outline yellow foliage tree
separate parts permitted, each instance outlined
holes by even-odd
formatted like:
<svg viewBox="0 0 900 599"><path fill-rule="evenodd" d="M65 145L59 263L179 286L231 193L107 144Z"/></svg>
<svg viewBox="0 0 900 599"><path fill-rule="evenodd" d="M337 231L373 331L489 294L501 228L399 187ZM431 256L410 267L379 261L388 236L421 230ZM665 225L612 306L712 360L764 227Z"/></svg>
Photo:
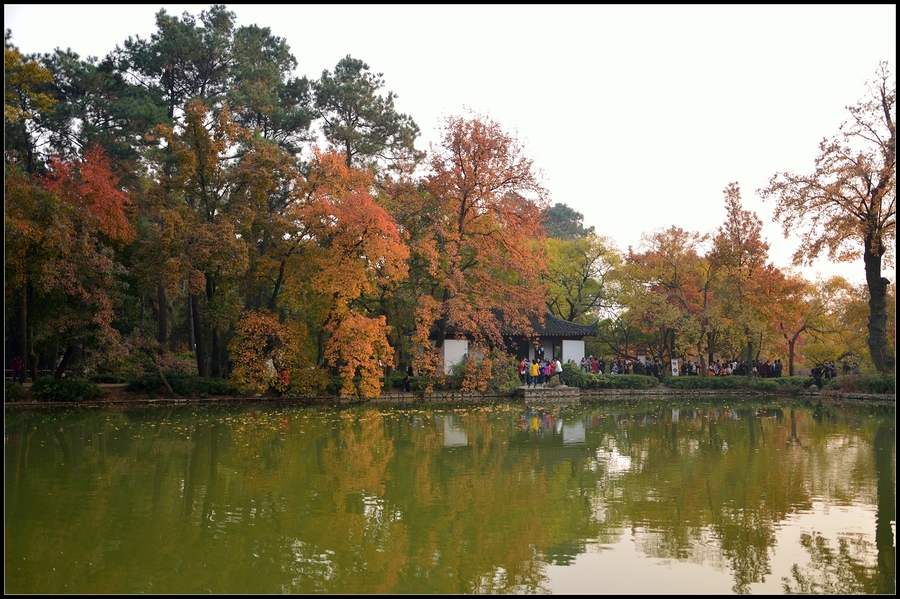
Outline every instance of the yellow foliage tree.
<svg viewBox="0 0 900 599"><path fill-rule="evenodd" d="M370 318L354 313L348 313L340 320L335 322L332 327L332 333L326 345L326 357L331 363L339 365L340 372L344 379L340 395L347 396L376 397L381 393L382 387L383 365L393 363L393 350L389 344L387 336L390 330L384 316ZM353 381L358 374L358 382Z"/></svg>
<svg viewBox="0 0 900 599"><path fill-rule="evenodd" d="M277 316L265 309L260 310L245 312L235 327L235 335L228 347L231 359L234 364L231 381L242 392L264 393L271 388L283 392L288 390L288 386L275 375L267 364L270 359L276 370L282 367L293 373L291 388L304 383L298 373L305 373L310 370L311 363L305 351L307 333L304 325L297 321L286 323L279 322Z"/></svg>

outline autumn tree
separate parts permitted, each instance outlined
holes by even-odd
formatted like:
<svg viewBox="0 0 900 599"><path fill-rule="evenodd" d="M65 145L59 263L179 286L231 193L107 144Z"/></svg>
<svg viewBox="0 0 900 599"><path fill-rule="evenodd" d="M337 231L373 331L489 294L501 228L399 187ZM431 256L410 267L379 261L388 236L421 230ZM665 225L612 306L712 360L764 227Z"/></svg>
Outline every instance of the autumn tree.
<svg viewBox="0 0 900 599"><path fill-rule="evenodd" d="M199 99L187 105L183 124L173 129L161 128L160 132L170 149L174 165L167 177L163 176L155 193L155 220L160 223L170 254L166 266L170 287L177 281L185 280L189 299L188 305L199 376L221 376L222 349L221 334L235 320L240 309L239 298L232 292L249 264L247 242L238 236L232 209L237 187L243 181L235 179L234 148L249 133L234 122L227 106L214 115ZM211 355L211 373L207 366L207 350Z"/></svg>
<svg viewBox="0 0 900 599"><path fill-rule="evenodd" d="M504 131L496 121L474 115L470 117L447 117L438 142L432 146L428 175L425 179L423 218L428 218L428 228L414 246L416 258L426 265L417 314L416 340L427 350L419 359L419 372L434 373L439 363L444 339L451 335L470 339L474 348L503 348L501 329L505 325L521 331L531 331L530 318L543 318L546 308L545 288L540 279L546 268L539 213L546 205L546 192L530 159L517 139ZM434 347L428 342L433 328L436 340ZM470 380L466 384L484 383Z"/></svg>
<svg viewBox="0 0 900 599"><path fill-rule="evenodd" d="M869 304L868 288L865 284L853 285L838 277L829 280L817 286L816 295L821 297L825 314L822 318L824 326L810 335L802 349L805 358L813 362L822 362L831 361L843 364L842 371L847 372L874 366L870 363L862 360L867 351ZM895 302L888 301L888 325L889 343L895 343ZM888 299L893 300L893 294L889 290Z"/></svg>
<svg viewBox="0 0 900 599"><path fill-rule="evenodd" d="M284 286L290 262L295 259L307 239L306 224L296 219L294 212L302 194L300 190L304 184L295 159L275 142L255 136L243 141L239 150L240 158L236 165L234 175L235 187L230 206L238 234L253 247L243 282L246 308L255 310L265 307L275 312Z"/></svg>
<svg viewBox="0 0 900 599"><path fill-rule="evenodd" d="M44 91L52 79L51 73L35 61L24 57L11 41L11 33L8 29L5 34L4 55L5 72L4 83L4 129L5 188L4 201L5 239L6 257L5 314L12 337L25 364L24 369L36 376L36 356L32 359L31 331L28 326L28 305L34 279L25 273L27 268L34 268L35 262L27 259L29 253L42 247L42 238L46 233L36 222L40 217L31 209L42 205L40 186L35 183L34 176L41 166L36 158L35 119L51 111L56 100ZM13 258L20 251L18 264ZM50 209L48 216L54 218L54 211ZM17 263L21 270L15 275Z"/></svg>
<svg viewBox="0 0 900 599"><path fill-rule="evenodd" d="M41 116L52 112L56 100L48 91L47 87L52 81L52 73L33 59L24 57L11 41L11 33L8 29L5 34L4 55L4 112L5 138L4 142L5 158L7 164L16 164L29 173L37 173L35 128Z"/></svg>
<svg viewBox="0 0 900 599"><path fill-rule="evenodd" d="M715 320L711 315L712 285L717 272L700 252L707 238L701 233L688 231L674 227L643 235L640 251L629 250L625 258L625 264L618 276L624 280L620 301L630 314L629 318L646 330L656 332L655 352L662 360L695 353L700 356L714 352L717 329Z"/></svg>
<svg viewBox="0 0 900 599"><path fill-rule="evenodd" d="M360 375L359 392L368 395L379 393L382 374L381 365L393 363L393 351L387 340L390 330L384 316L371 311L365 298L379 289L394 289L407 275L409 250L395 221L375 200L371 193L375 177L371 170L348 167L340 152L316 150L298 200L291 215L303 232L297 267L288 281L289 306L294 313L315 309L314 322L319 339L319 362L326 360L344 374L344 394L356 395L353 378ZM303 289L307 290L300 307L296 294Z"/></svg>
<svg viewBox="0 0 900 599"><path fill-rule="evenodd" d="M156 31L147 39L129 36L121 47L117 46L109 57L124 80L145 91L145 101L153 104L164 113L167 126L174 127L185 113L188 102L197 99L216 109L223 104L228 86L232 55L235 14L220 5L214 5L207 11L201 11L198 19L186 12L179 16L170 15L162 8L156 15ZM167 346L170 324L167 318L170 302L164 280L166 273L162 270L156 273L157 336L161 350ZM165 144L152 153L149 159L156 164L163 177L171 176L176 160L169 145ZM148 246L163 238L162 223L156 219L157 231L149 226L142 228ZM186 313L192 313L189 298ZM150 138L157 142L158 136L154 135ZM152 213L154 208L150 207L145 212Z"/></svg>
<svg viewBox="0 0 900 599"><path fill-rule="evenodd" d="M868 349L876 368L883 372L892 372L895 364L893 349L887 342L886 323L886 296L890 280L882 275L882 261L890 258L895 240L896 212L896 135L896 86L887 62L879 64L876 79L869 84L869 96L855 105L847 107L851 117L841 125L839 135L821 140L813 174L777 173L771 177L767 187L758 191L764 199L775 198L773 220L780 221L785 235L798 234L800 242L794 257L794 264L810 263L825 251L831 261L850 261L862 255L869 294Z"/></svg>
<svg viewBox="0 0 900 599"><path fill-rule="evenodd" d="M37 178L21 171L14 171L6 177L4 205L7 299L23 298L20 307L27 354L30 358L33 379L38 355L33 344L42 344L46 356L49 348L60 347L64 350L63 360L57 367L55 375L61 377L76 351L89 344L108 350L117 344L119 336L113 325L121 294L123 269L115 250L132 241L135 233L128 214L130 201L118 186L118 178L112 173L109 161L98 146L92 146L86 151L84 159L75 162L55 158L49 163L47 175Z"/></svg>
<svg viewBox="0 0 900 599"><path fill-rule="evenodd" d="M784 277L778 299L776 300L779 310L776 325L787 344L788 356L788 371L791 376L796 374L795 363L805 355L804 348L810 344L830 345L835 348L844 346L838 341L845 327L845 318L840 312L841 307L846 305L846 296L852 289L849 283L841 277L832 277L824 281L809 282L801 277L794 275ZM837 355L825 357L820 355L816 361L838 360L842 351L838 350Z"/></svg>
<svg viewBox="0 0 900 599"><path fill-rule="evenodd" d="M357 313L350 313L332 323L331 335L326 350L326 356L331 363L339 365L339 369L344 381L340 393L345 396L376 397L381 394L384 365L393 362L393 350L388 341L387 336L390 330L384 317L369 318ZM358 384L354 379L358 376Z"/></svg>
<svg viewBox="0 0 900 599"><path fill-rule="evenodd" d="M551 313L571 322L585 323L586 319L594 320L597 309L612 306L615 286L610 275L621 261L610 239L598 236L592 232L580 237L566 239L548 238L546 242L548 255L547 276L549 296L548 303Z"/></svg>
<svg viewBox="0 0 900 599"><path fill-rule="evenodd" d="M287 391L287 387L268 371L267 363L270 359L274 368L285 368L296 378L303 376L312 367L306 347L307 330L301 321L281 322L277 315L265 309L257 311L245 311L235 326L235 335L229 344L229 354L235 365L230 381L242 392L265 393L271 386L282 392Z"/></svg>
<svg viewBox="0 0 900 599"><path fill-rule="evenodd" d="M779 298L770 297L762 291L767 281L769 244L762 236L762 222L754 212L743 209L739 185L735 182L729 184L723 192L726 218L714 237L712 253L721 266L721 277L717 286L718 297L721 301L722 313L733 324L730 337L739 339L746 352L743 356L748 365L754 359L753 344L773 322L766 313ZM761 341L756 346L758 351Z"/></svg>

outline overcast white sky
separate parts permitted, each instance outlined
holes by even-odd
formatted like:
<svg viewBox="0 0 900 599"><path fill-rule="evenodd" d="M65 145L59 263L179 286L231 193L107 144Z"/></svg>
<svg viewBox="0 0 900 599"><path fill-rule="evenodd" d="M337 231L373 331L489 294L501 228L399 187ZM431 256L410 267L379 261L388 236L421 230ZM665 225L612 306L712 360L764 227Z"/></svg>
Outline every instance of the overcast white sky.
<svg viewBox="0 0 900 599"><path fill-rule="evenodd" d="M880 60L888 60L896 72L896 5L581 6L551 5L312 5L290 6L228 4L240 25L257 24L286 39L299 64L296 74L315 79L349 53L385 76L386 88L398 94L396 108L412 117L423 131L417 146L427 149L443 116L474 109L516 133L543 172L553 203L562 202L585 215L585 224L612 238L621 251L640 244L641 234L675 225L692 231L713 232L724 220L723 191L729 182L739 182L744 206L762 219L772 262L786 269L797 241L783 238L779 225L771 221L772 202L764 203L755 194L776 171L811 172L819 140L837 133L849 105L862 98ZM149 37L155 30L155 12L199 15L209 4L77 5L4 5L5 28L12 30L12 42L25 54L69 48L81 55L102 57L130 36ZM846 265L829 265L823 257L814 267L800 270L808 279L840 273L855 283L864 283L862 260Z"/></svg>

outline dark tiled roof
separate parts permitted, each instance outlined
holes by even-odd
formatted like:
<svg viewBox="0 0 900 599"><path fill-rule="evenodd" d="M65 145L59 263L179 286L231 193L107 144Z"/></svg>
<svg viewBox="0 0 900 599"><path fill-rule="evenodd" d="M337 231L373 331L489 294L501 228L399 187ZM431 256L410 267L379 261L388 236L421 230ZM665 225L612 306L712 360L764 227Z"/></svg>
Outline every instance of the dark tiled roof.
<svg viewBox="0 0 900 599"><path fill-rule="evenodd" d="M536 335L542 337L572 337L595 336L597 333L597 324L586 325L570 322L548 313L545 316L544 324L542 327L537 318L532 318L531 323ZM521 334L522 333L509 330L504 330L505 335Z"/></svg>
<svg viewBox="0 0 900 599"><path fill-rule="evenodd" d="M570 322L555 316L549 312L545 314L543 327L535 316L530 319L533 332L529 332L526 336L530 338L535 337L578 338L597 335L597 324L585 325ZM521 330L514 329L506 325L502 325L502 335L507 337L525 335ZM435 338L438 329L433 324L430 337ZM503 316L501 311L496 311L495 314L502 322ZM447 332L452 336L452 331Z"/></svg>

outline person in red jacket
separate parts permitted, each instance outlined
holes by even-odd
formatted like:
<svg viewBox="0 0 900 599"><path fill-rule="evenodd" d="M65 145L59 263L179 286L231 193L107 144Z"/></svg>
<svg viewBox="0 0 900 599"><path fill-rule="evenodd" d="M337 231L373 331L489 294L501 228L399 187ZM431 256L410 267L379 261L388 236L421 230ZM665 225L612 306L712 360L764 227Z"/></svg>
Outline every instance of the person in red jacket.
<svg viewBox="0 0 900 599"><path fill-rule="evenodd" d="M24 384L24 363L20 356L16 355L12 360L13 376L13 381L17 381L21 384Z"/></svg>

